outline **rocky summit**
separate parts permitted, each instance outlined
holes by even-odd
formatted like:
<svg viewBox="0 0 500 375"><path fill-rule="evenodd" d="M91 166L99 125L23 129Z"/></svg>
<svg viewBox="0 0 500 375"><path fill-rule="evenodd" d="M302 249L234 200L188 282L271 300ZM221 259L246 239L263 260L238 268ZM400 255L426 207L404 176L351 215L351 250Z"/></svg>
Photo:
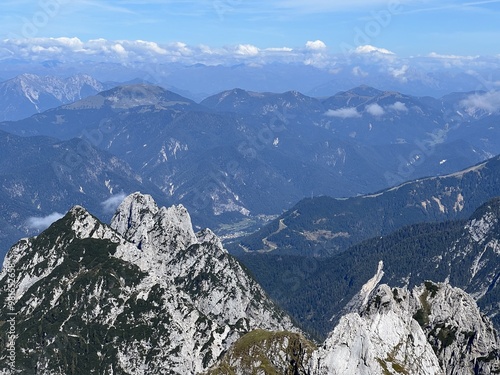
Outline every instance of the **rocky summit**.
<svg viewBox="0 0 500 375"><path fill-rule="evenodd" d="M116 212L110 226L103 224L81 207L75 207L38 237L22 240L9 250L0 278L3 301L12 300L11 306L16 315L16 366L20 374L195 374L211 367L240 336L257 328L271 330L294 330L291 320L271 302L260 287L222 247L217 237L209 230L194 233L188 212L181 206L160 209L150 196L135 193L125 199ZM0 371L8 371L8 362L0 361ZM2 311L2 322L7 320L7 311ZM7 335L3 324L1 336Z"/></svg>
<svg viewBox="0 0 500 375"><path fill-rule="evenodd" d="M310 341L272 301L234 258L226 252L217 236L208 229L195 233L188 212L183 206L159 207L151 196L135 193L123 199L109 225L103 224L82 207L76 206L39 236L22 240L10 249L0 275L1 299L7 307L0 318L1 350L0 373L8 374L12 367L5 353L14 327L15 339L15 366L18 374L182 374L237 375L258 374L309 375L438 374L491 374L500 372L500 344L496 331L488 318L482 315L473 298L465 292L446 283L425 282L414 288L393 288L380 283L384 276L383 263L347 306L337 325L322 345Z"/></svg>
<svg viewBox="0 0 500 375"><path fill-rule="evenodd" d="M436 284L427 282L411 291L404 288L391 288L387 285L380 285L372 291L367 302L359 310L344 315L337 326L320 349L314 352L310 363L312 374L476 374L491 374L500 371L499 343L497 335L490 321L481 315L473 299L463 291L446 284Z"/></svg>
<svg viewBox="0 0 500 375"><path fill-rule="evenodd" d="M245 335L235 343L209 375L283 374L290 375L371 375L404 374L409 375L494 374L500 371L500 343L491 322L481 314L472 297L460 289L445 283L426 282L410 291L406 288L392 288L385 284L378 285L383 273L381 263L377 274L367 282L360 292L352 301L337 325L323 344L318 347L298 333L276 332L257 330Z"/></svg>

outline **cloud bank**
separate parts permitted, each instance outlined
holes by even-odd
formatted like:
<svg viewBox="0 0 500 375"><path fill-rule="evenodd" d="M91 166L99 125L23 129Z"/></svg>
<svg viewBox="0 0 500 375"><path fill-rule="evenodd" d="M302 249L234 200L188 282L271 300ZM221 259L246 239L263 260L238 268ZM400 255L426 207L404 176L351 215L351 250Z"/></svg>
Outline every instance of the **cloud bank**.
<svg viewBox="0 0 500 375"><path fill-rule="evenodd" d="M462 100L460 104L465 108L467 112L475 112L479 110L485 111L490 113L494 113L500 111L500 91L491 91L484 93L480 94L476 93L469 96L466 99Z"/></svg>
<svg viewBox="0 0 500 375"><path fill-rule="evenodd" d="M246 61L263 64L276 62L299 63L334 69L343 64L350 64L357 67L353 73L363 76L366 71L365 66L370 66L374 63L384 66L384 70L398 80L404 80L410 69L410 63L423 65L427 68L433 67L446 68L453 64L472 69L476 67L499 66L500 56L494 59L477 57L433 54L412 58L400 58L393 52L387 49L370 45L358 45L348 57L339 49L329 48L322 40L310 40L305 42L303 46L280 46L263 48L250 44L244 44L215 47L204 45L193 46L179 41L165 44L142 40L109 40L100 38L83 41L75 37L41 38L7 39L0 40L0 61L13 58L40 62L54 60L65 62L109 62L125 64L158 63L173 63L217 65L229 65Z"/></svg>
<svg viewBox="0 0 500 375"><path fill-rule="evenodd" d="M45 230L47 228L53 223L58 220L62 218L64 215L60 213L56 212L53 213L44 217L31 217L26 221L26 225L31 229L39 231Z"/></svg>
<svg viewBox="0 0 500 375"><path fill-rule="evenodd" d="M325 114L330 117L335 117L344 119L351 118L357 118L361 117L361 115L357 110L355 107L346 107L341 109L333 110L328 110Z"/></svg>
<svg viewBox="0 0 500 375"><path fill-rule="evenodd" d="M309 67L312 77L315 68L344 80L351 80L354 85L366 84L374 86L379 82L384 80L392 85L389 89L406 92L405 86L421 90L422 86L439 88L439 95L443 95L447 92L446 82L455 77L450 71L450 66L460 69L466 76L464 81L466 90L482 89L489 90L500 87L500 56L478 57L433 54L406 58L400 57L387 49L370 45L362 45L354 48L353 53L346 54L339 48L328 46L321 40L309 40L299 47L281 46L269 46L264 48L251 44L230 45L219 47L204 45L193 46L182 42L162 43L140 40L108 40L100 38L83 41L78 38L55 38L5 39L0 40L0 63L9 67L3 71L12 73L2 73L2 78L7 79L19 74L20 67L25 63L43 67L44 74L48 74L50 69L60 66L71 67L89 74L94 73L88 70L99 65L104 68L106 64L114 65L117 69L107 70L102 79L107 79L109 73L115 75L112 80L122 80L120 68L126 69L130 74L124 80L147 76L147 81L158 82L180 81L172 76L173 71L168 64L175 64L174 70L183 67L189 68L197 65L230 67L237 66L257 69L274 64L303 65Z"/></svg>
<svg viewBox="0 0 500 375"><path fill-rule="evenodd" d="M379 104L375 103L373 104L371 104L366 107L366 112L374 116L381 116L385 114L385 111Z"/></svg>
<svg viewBox="0 0 500 375"><path fill-rule="evenodd" d="M118 207L126 197L126 195L124 192L114 195L102 202L101 203L102 208L103 206L103 211L107 214L111 214L115 213Z"/></svg>

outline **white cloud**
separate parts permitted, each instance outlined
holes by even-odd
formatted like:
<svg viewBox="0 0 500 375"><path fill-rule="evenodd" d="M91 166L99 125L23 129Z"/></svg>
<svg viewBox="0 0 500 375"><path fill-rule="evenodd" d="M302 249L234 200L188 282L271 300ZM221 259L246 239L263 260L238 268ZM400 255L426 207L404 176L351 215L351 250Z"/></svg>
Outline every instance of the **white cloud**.
<svg viewBox="0 0 500 375"><path fill-rule="evenodd" d="M56 212L44 217L30 217L26 222L26 224L29 228L40 231L44 230L50 226L51 224L60 219L64 216L63 214Z"/></svg>
<svg viewBox="0 0 500 375"><path fill-rule="evenodd" d="M467 56L455 55L451 55L439 54L435 52L431 52L428 56L428 57L437 59L441 59L460 60L473 60L479 58L479 56Z"/></svg>
<svg viewBox="0 0 500 375"><path fill-rule="evenodd" d="M78 38L74 37L74 38L61 37L59 38L50 38L60 44L72 49L76 51L84 49L83 48L83 42Z"/></svg>
<svg viewBox="0 0 500 375"><path fill-rule="evenodd" d="M237 47L236 52L236 54L240 55L249 56L255 56L259 54L259 48L258 48L255 46L249 44L245 44L241 45L241 44Z"/></svg>
<svg viewBox="0 0 500 375"><path fill-rule="evenodd" d="M396 55L391 51L384 48L380 48L370 45L361 45L363 46L358 46L354 51L355 53L362 54L371 54L375 53L387 55Z"/></svg>
<svg viewBox="0 0 500 375"><path fill-rule="evenodd" d="M408 112L408 107L407 109L406 104L399 101L398 101L393 104L386 107L391 110L393 110L399 112Z"/></svg>
<svg viewBox="0 0 500 375"><path fill-rule="evenodd" d="M344 118L342 119L351 118L357 118L361 117L361 115L357 110L355 107L346 107L341 109L333 110L328 110L325 114L326 116L333 117Z"/></svg>
<svg viewBox="0 0 500 375"><path fill-rule="evenodd" d="M163 48L162 48L157 44L158 43L139 40L135 41L135 42L137 46L143 46L148 50L149 50L154 53L161 55L167 54L167 50ZM183 43L184 47L186 47L185 43L184 45Z"/></svg>
<svg viewBox="0 0 500 375"><path fill-rule="evenodd" d="M366 107L366 111L370 114L374 116L382 116L385 112L385 111L379 104L375 103L374 103L372 104L371 104Z"/></svg>
<svg viewBox="0 0 500 375"><path fill-rule="evenodd" d="M468 113L475 112L478 110L482 110L487 112L492 113L496 112L500 110L500 91L491 91L481 94L473 94L461 101L461 105L466 108Z"/></svg>
<svg viewBox="0 0 500 375"><path fill-rule="evenodd" d="M308 50L319 51L324 50L328 47L326 45L323 41L319 40L315 40L317 41L307 41L306 45L306 49Z"/></svg>
<svg viewBox="0 0 500 375"><path fill-rule="evenodd" d="M175 50L176 51L182 55L190 55L194 52L186 45L188 44L181 42L176 42L171 45L171 49ZM166 53L168 53L167 50Z"/></svg>
<svg viewBox="0 0 500 375"><path fill-rule="evenodd" d="M111 46L111 49L119 55L126 57L127 55L127 51L125 49L121 44L117 43L115 45Z"/></svg>
<svg viewBox="0 0 500 375"><path fill-rule="evenodd" d="M121 193L114 195L102 202L101 201L101 206L102 206L105 213L110 214L114 213L118 207L126 197L126 193Z"/></svg>
<svg viewBox="0 0 500 375"><path fill-rule="evenodd" d="M356 66L352 69L352 73L356 76L361 77L367 77L368 75L368 73L362 70L362 68L358 66Z"/></svg>
<svg viewBox="0 0 500 375"><path fill-rule="evenodd" d="M445 68L456 67L461 67L467 64L474 64L481 56L472 56L450 55L440 54L433 52L428 55L428 58L442 63Z"/></svg>
<svg viewBox="0 0 500 375"><path fill-rule="evenodd" d="M405 76L409 68L409 66L405 64L400 68L389 68L389 73L395 78L399 80L404 83L408 80L406 76Z"/></svg>

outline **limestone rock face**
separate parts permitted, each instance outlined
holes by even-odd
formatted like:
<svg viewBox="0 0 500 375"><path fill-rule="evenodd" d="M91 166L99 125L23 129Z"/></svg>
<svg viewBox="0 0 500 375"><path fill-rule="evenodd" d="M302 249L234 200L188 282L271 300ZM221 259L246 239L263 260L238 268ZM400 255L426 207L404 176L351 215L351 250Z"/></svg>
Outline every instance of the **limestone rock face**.
<svg viewBox="0 0 500 375"><path fill-rule="evenodd" d="M491 322L481 314L473 298L465 292L446 283L435 284L431 282L426 282L410 291L405 288L392 288L384 284L374 288L372 279L368 283L372 292L367 296L365 287L355 299L364 301L361 305L357 304L356 310L344 315L320 349L314 352L310 361L310 373L319 375L328 374L350 374L354 375L383 374L491 374L500 370L500 347L497 334Z"/></svg>
<svg viewBox="0 0 500 375"><path fill-rule="evenodd" d="M413 300L415 304L413 317L419 322L443 369L445 374L492 374L500 371L500 345L497 334L490 320L481 314L473 298L462 290L458 288L454 288L447 284L437 284L426 282L412 291Z"/></svg>
<svg viewBox="0 0 500 375"><path fill-rule="evenodd" d="M197 374L213 366L238 338L255 329L298 331L284 313L271 302L260 287L226 251L219 240L209 229L194 234L189 215L183 206L158 207L150 196L135 193L125 199L114 216L111 227L102 223L81 207L75 207L38 237L22 240L8 252L0 278L0 300L10 300L16 315L17 350L16 361L21 374L45 373L56 374ZM6 361L0 361L0 371L8 371ZM7 335L5 324L0 327L2 337ZM6 311L2 311L1 320L7 321Z"/></svg>
<svg viewBox="0 0 500 375"><path fill-rule="evenodd" d="M373 290L366 302L359 310L343 316L333 331L320 349L313 354L311 362L311 374L335 374L360 375L409 373L412 374L444 374L434 353L423 331L416 320L412 319L412 299L407 291L396 289L392 290L388 285L382 285Z"/></svg>

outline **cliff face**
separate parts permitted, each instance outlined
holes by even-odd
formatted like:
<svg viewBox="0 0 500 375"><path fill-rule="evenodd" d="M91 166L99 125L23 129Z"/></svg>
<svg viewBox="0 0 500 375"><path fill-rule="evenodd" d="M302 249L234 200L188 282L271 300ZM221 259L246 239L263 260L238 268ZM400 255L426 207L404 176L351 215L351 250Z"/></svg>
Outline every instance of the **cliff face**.
<svg viewBox="0 0 500 375"><path fill-rule="evenodd" d="M392 290L386 285L381 285L373 290L358 310L345 315L340 319L339 323L320 349L314 353L311 362L311 373L316 374L378 374L397 373L426 374L443 374L438 359L434 353L417 321L412 318L413 300L407 291L396 289Z"/></svg>
<svg viewBox="0 0 500 375"><path fill-rule="evenodd" d="M435 353L445 374L491 374L500 371L500 347L497 334L490 320L481 314L473 298L461 289L452 287L447 284L437 284L426 282L412 291L414 319L418 321Z"/></svg>
<svg viewBox="0 0 500 375"><path fill-rule="evenodd" d="M188 212L182 207L158 208L151 197L137 193L126 198L117 211L110 226L101 223L82 207L75 207L62 219L36 238L22 240L9 251L0 278L3 299L13 298L13 308L16 313L16 362L20 373L83 374L195 374L209 368L241 335L258 328L272 330L296 330L289 319L270 301L262 290L222 247L218 238L209 229L194 234ZM15 280L9 280L9 274L15 274ZM6 369L7 364L0 364L0 369ZM1 335L6 335L5 324Z"/></svg>
<svg viewBox="0 0 500 375"><path fill-rule="evenodd" d="M472 297L460 289L452 287L448 284L427 282L411 290L404 288L391 288L387 285L377 285L384 274L381 263L376 275L365 284L360 292L351 302L338 324L323 344L317 348L313 344L297 334L277 333L263 331L253 332L237 341L210 374L272 374L337 375L437 374L442 375L461 374L492 374L500 371L500 347L497 334L488 318L482 315Z"/></svg>
<svg viewBox="0 0 500 375"><path fill-rule="evenodd" d="M16 363L18 374L71 374L288 374L292 375L371 374L489 374L500 372L500 344L492 323L481 314L473 298L465 292L446 283L426 282L411 290L379 284L384 275L383 264L349 304L339 323L319 348L302 336L287 316L269 300L261 288L223 248L219 239L209 229L194 233L188 212L183 206L158 207L150 196L135 193L125 199L119 207L109 226L100 222L82 207L75 207L38 237L22 240L10 250L0 274L0 298L8 307L0 316L1 353L7 353L9 312L15 315ZM482 222L469 230L474 244L488 250L494 237L478 236L490 227ZM1 354L0 373L9 371L5 354Z"/></svg>
<svg viewBox="0 0 500 375"><path fill-rule="evenodd" d="M391 288L386 285L376 286L355 310L343 316L322 347L313 353L310 363L310 374L490 374L500 370L500 348L498 338L491 322L481 314L473 298L463 291L444 283L437 284L426 282L410 291L404 288Z"/></svg>

